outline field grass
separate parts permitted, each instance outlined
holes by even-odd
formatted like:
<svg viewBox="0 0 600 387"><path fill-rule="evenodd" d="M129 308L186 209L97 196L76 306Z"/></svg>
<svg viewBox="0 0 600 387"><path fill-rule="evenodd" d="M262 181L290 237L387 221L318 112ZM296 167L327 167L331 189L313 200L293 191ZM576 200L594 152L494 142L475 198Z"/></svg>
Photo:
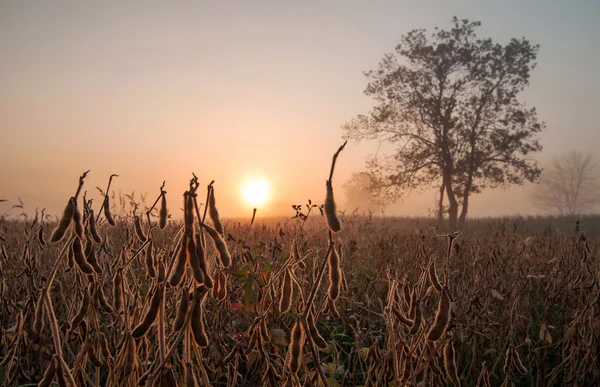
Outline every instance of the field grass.
<svg viewBox="0 0 600 387"><path fill-rule="evenodd" d="M0 220L0 384L7 386L34 385L41 381L62 385L213 385L217 386L300 385L388 386L397 385L441 386L454 384L499 386L600 385L599 246L598 217L572 218L519 218L471 220L464 234L439 234L428 219L341 217L342 231L332 234L318 205L304 205L284 219L223 221L223 240L218 231L218 214L202 209L203 194L194 179L186 195L168 197L169 219L161 230L162 189L154 206L131 202L120 208L105 201L101 206L80 199L76 216L68 221L64 236L55 243L57 222L41 218ZM78 242L85 257L82 267L76 259ZM92 263L92 274L84 274L85 262ZM184 199L185 215L174 211ZM96 216L90 221L92 206ZM106 218L114 217L114 227Z"/></svg>

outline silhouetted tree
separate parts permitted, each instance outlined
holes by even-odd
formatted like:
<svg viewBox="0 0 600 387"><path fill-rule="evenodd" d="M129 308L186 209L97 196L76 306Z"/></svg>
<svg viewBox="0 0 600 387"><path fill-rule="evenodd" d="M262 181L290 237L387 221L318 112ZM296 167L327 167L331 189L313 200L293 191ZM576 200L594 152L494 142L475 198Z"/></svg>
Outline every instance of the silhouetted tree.
<svg viewBox="0 0 600 387"><path fill-rule="evenodd" d="M532 195L533 202L540 209L561 215L572 215L585 213L591 211L600 204L600 167L595 163L591 154L578 151L572 151L560 156L554 157L549 167L543 170L540 184L534 188Z"/></svg>
<svg viewBox="0 0 600 387"><path fill-rule="evenodd" d="M475 31L481 23L455 19L449 31L437 29L430 35L423 29L414 30L403 36L394 53L385 55L377 70L365 72L369 82L364 93L374 98L377 105L366 115L360 115L343 126L344 137L357 140L374 139L394 144L396 150L393 156L368 160L368 169L390 196L398 198L408 190L435 186L442 189L448 201L448 224L451 229L464 226L471 194L480 192L485 188L537 180L541 172L536 161L529 159L529 155L542 149L536 136L545 126L537 121L536 108L528 108L517 99L518 94L529 84L530 72L534 67L539 46L530 44L526 39L513 39L504 46L476 36Z"/></svg>
<svg viewBox="0 0 600 387"><path fill-rule="evenodd" d="M343 187L346 198L346 209L351 211L357 209L361 209L364 211L381 211L384 207L384 201L378 197L376 186L369 173L365 172L361 172L357 173L353 173L348 181L344 183Z"/></svg>

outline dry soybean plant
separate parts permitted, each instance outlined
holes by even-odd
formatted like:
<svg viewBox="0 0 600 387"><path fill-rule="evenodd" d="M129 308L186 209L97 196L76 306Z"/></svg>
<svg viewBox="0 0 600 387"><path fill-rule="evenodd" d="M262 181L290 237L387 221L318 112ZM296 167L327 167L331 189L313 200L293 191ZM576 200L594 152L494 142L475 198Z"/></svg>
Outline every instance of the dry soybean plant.
<svg viewBox="0 0 600 387"><path fill-rule="evenodd" d="M569 236L548 231L527 235L498 228L481 233L441 234L426 228L415 234L399 231L393 218L349 217L338 213L332 183L336 162L346 143L333 156L323 204L294 205L295 216L283 222L256 222L240 222L220 219L213 180L201 191L198 177L192 174L188 188L179 199L167 194L164 181L153 204L119 200L111 189L115 175L111 175L98 209L83 190L88 172L82 173L74 195L67 199L61 218L54 222L42 213L33 219L0 219L0 384L8 386L137 386L464 386L600 385L599 251L597 239L578 232ZM168 211L182 201L182 221Z"/></svg>

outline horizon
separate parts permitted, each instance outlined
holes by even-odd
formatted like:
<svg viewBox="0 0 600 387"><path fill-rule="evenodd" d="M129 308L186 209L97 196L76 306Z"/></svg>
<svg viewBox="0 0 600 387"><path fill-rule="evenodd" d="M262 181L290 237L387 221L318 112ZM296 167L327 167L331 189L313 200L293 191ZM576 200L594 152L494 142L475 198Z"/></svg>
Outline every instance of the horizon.
<svg viewBox="0 0 600 387"><path fill-rule="evenodd" d="M540 135L544 150L534 157L544 166L550 158L573 149L594 153L599 140L594 109L600 81L594 74L600 63L600 53L595 49L600 36L594 20L600 9L600 4L587 1L553 4L539 0L525 4L515 1L488 4L463 0L412 4L408 2L379 1L371 3L334 1L323 4L307 1L295 6L266 1L229 4L178 4L151 2L143 4L112 2L100 5L74 2L2 2L0 8L0 83L4 92L0 99L0 129L3 139L0 176L1 213L21 198L30 214L38 208L59 216L83 171L91 169L84 188L99 205L98 187L104 188L112 172L121 176L113 181L113 192L148 194L148 202L158 195L160 185L165 179L171 213L176 217L189 179L194 172L203 186L214 179L218 209L226 218L251 216L253 207L244 200L244 181L266 180L270 186L267 201L258 207L258 216L293 216L291 205L311 201L320 204L325 197L325 182L333 153L343 143L341 125L372 107L374 102L362 93L368 82L362 72L375 69L384 54L392 52L402 35L416 28L448 28L453 15L482 23L477 36L505 44L511 37L524 37L541 46L536 68L520 99L537 109L540 119L548 126ZM486 191L471 198L469 218L537 215L528 195L534 187L527 185ZM366 157L378 152L378 141L350 142L338 161L334 183L339 210L346 208L342 185L353 173L364 170ZM389 210L391 216L428 216L435 203L435 190L416 191Z"/></svg>

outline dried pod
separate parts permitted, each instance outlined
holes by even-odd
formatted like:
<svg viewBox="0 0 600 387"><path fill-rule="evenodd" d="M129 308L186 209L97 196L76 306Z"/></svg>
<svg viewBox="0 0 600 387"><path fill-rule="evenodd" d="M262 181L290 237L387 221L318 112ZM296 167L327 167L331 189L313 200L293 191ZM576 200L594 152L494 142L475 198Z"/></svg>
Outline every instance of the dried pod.
<svg viewBox="0 0 600 387"><path fill-rule="evenodd" d="M103 269L99 266L95 249L94 248L92 241L88 238L86 238L86 244L84 253L86 258L86 261L91 265L93 269L96 273L101 274Z"/></svg>
<svg viewBox="0 0 600 387"><path fill-rule="evenodd" d="M442 291L442 286L440 283L436 273L435 265L435 261L432 260L429 269L428 274L429 272L429 279L432 286L438 293Z"/></svg>
<svg viewBox="0 0 600 387"><path fill-rule="evenodd" d="M213 283L208 270L208 263L206 257L206 253L204 247L204 242L202 238L199 233L195 233L195 238L196 254L197 262L199 266L203 273L203 284L208 288L213 288Z"/></svg>
<svg viewBox="0 0 600 387"><path fill-rule="evenodd" d="M159 261L157 265L158 269L157 277L157 281L159 284L165 281L166 275L166 269L164 263L161 261Z"/></svg>
<svg viewBox="0 0 600 387"><path fill-rule="evenodd" d="M410 354L404 357L404 365L403 372L400 379L404 380L408 379L412 373L412 357Z"/></svg>
<svg viewBox="0 0 600 387"><path fill-rule="evenodd" d="M186 386L187 387L196 387L198 386L198 382L191 363L190 362L186 362L184 366L184 375Z"/></svg>
<svg viewBox="0 0 600 387"><path fill-rule="evenodd" d="M147 271L147 275L151 278L154 278L156 275L156 271L154 266L153 245L154 241L151 238L146 249L145 259L145 263Z"/></svg>
<svg viewBox="0 0 600 387"><path fill-rule="evenodd" d="M339 232L341 229L341 224L340 220L337 215L337 210L333 192L332 182L328 180L326 183L326 196L323 210L326 218L327 224L329 228L332 232Z"/></svg>
<svg viewBox="0 0 600 387"><path fill-rule="evenodd" d="M114 309L118 314L122 308L124 303L123 286L122 270L123 269L119 268L116 273L113 282L113 299L114 297L113 303Z"/></svg>
<svg viewBox="0 0 600 387"><path fill-rule="evenodd" d="M209 342L208 337L206 333L203 318L203 302L205 298L206 294L206 288L201 286L202 290L197 288L194 295L194 301L192 305L191 313L191 327L193 335L195 341L199 346L203 348L208 346Z"/></svg>
<svg viewBox="0 0 600 387"><path fill-rule="evenodd" d="M73 387L76 385L74 384L70 384L68 380L68 378L66 374L67 371L63 365L60 359L57 355L54 355L53 360L54 360L55 368L55 372L58 386L61 387Z"/></svg>
<svg viewBox="0 0 600 387"><path fill-rule="evenodd" d="M100 305L104 310L107 313L112 313L114 312L113 308L109 305L104 294L103 289L101 284L98 284L96 288L96 298L98 301Z"/></svg>
<svg viewBox="0 0 600 387"><path fill-rule="evenodd" d="M54 359L54 357L47 367L45 372L42 378L38 384L38 387L50 387L55 376L56 372L56 363Z"/></svg>
<svg viewBox="0 0 600 387"><path fill-rule="evenodd" d="M292 280L292 275L288 266L285 273L282 285L281 295L279 305L279 309L281 313L287 313L291 307L293 285Z"/></svg>
<svg viewBox="0 0 600 387"><path fill-rule="evenodd" d="M62 240L72 220L74 211L74 198L72 197L67 204L63 212L63 214L57 226L53 231L51 235L50 242L56 243Z"/></svg>
<svg viewBox="0 0 600 387"><path fill-rule="evenodd" d="M486 361L482 362L481 370L477 379L477 387L491 387L490 376L486 366Z"/></svg>
<svg viewBox="0 0 600 387"><path fill-rule="evenodd" d="M288 356L288 366L291 374L296 375L300 367L301 362L302 358L302 351L305 339L305 334L304 329L301 323L297 321L292 329L291 336L291 340L289 345Z"/></svg>
<svg viewBox="0 0 600 387"><path fill-rule="evenodd" d="M163 369L159 377L155 382L155 386L166 387L177 387L179 386L178 382L175 378L173 371L170 367L166 367L168 368Z"/></svg>
<svg viewBox="0 0 600 387"><path fill-rule="evenodd" d="M104 333L100 332L99 335L99 339L100 347L102 354L109 364L111 364L112 358L112 357L109 346L108 341Z"/></svg>
<svg viewBox="0 0 600 387"><path fill-rule="evenodd" d="M171 277L169 281L170 285L174 287L180 283L185 271L187 256L187 247L189 235L186 233L184 233L181 242L177 251L176 252L176 261L174 266L172 270Z"/></svg>
<svg viewBox="0 0 600 387"><path fill-rule="evenodd" d="M88 339L86 343L86 351L88 358L93 365L98 368L103 366L103 362L97 357L94 351L94 346L89 336Z"/></svg>
<svg viewBox="0 0 600 387"><path fill-rule="evenodd" d="M444 349L444 365L446 369L446 373L448 377L452 383L455 387L459 387L461 384L458 375L455 356L455 353L453 345L453 342L450 338L446 343Z"/></svg>
<svg viewBox="0 0 600 387"><path fill-rule="evenodd" d="M101 243L102 239L99 234L97 228L94 211L90 209L90 213L88 219L88 228L93 239L96 243Z"/></svg>
<svg viewBox="0 0 600 387"><path fill-rule="evenodd" d="M44 233L43 226L40 226L38 233L38 241L41 246L45 246L46 244L45 238L44 237Z"/></svg>
<svg viewBox="0 0 600 387"><path fill-rule="evenodd" d="M189 237L187 245L187 259L191 267L193 276L197 284L204 284L204 273L203 271L197 255L199 250L196 245L197 238L193 237Z"/></svg>
<svg viewBox="0 0 600 387"><path fill-rule="evenodd" d="M209 197L209 205L208 212L209 210L209 215L213 223L215 229L220 235L224 236L224 228L219 216L219 213L216 207L215 200L214 187L211 186L211 191Z"/></svg>
<svg viewBox="0 0 600 387"><path fill-rule="evenodd" d="M329 312L332 318L338 319L341 317L338 311L334 301L332 299L328 298L328 302L327 300Z"/></svg>
<svg viewBox="0 0 600 387"><path fill-rule="evenodd" d="M81 321L78 327L81 339L83 340L81 341L86 341L87 339L88 327L87 322L85 319Z"/></svg>
<svg viewBox="0 0 600 387"><path fill-rule="evenodd" d="M185 321L185 317L186 317L189 304L188 291L182 288L180 301L177 310L177 312L174 324L174 331L178 331L182 329Z"/></svg>
<svg viewBox="0 0 600 387"><path fill-rule="evenodd" d="M168 213L167 208L166 194L163 190L161 197L161 203L159 213L159 227L162 231L166 226Z"/></svg>
<svg viewBox="0 0 600 387"><path fill-rule="evenodd" d="M513 352L513 348L512 343L506 351L505 356L505 362L503 370L506 376L510 374L510 367L512 363Z"/></svg>
<svg viewBox="0 0 600 387"><path fill-rule="evenodd" d="M184 229L186 234L192 234L194 230L194 212L193 195L186 191L184 194Z"/></svg>
<svg viewBox="0 0 600 387"><path fill-rule="evenodd" d="M340 259L338 254L334 246L332 244L328 257L329 283L328 291L328 295L331 300L335 300L339 297L341 282L341 272Z"/></svg>
<svg viewBox="0 0 600 387"><path fill-rule="evenodd" d="M73 328L77 327L84 319L87 313L90 302L91 299L90 294L88 287L85 287L83 291L83 296L81 305L77 314L73 319L70 324Z"/></svg>
<svg viewBox="0 0 600 387"><path fill-rule="evenodd" d="M131 335L127 337L126 345L125 349L126 349L123 367L123 376L129 376L133 372L136 367L137 363L137 348L135 340Z"/></svg>
<svg viewBox="0 0 600 387"><path fill-rule="evenodd" d="M208 225L204 224L204 226L214 243L216 250L217 248L218 255L220 262L225 269L231 265L231 257L226 244L224 240L220 234L214 229Z"/></svg>
<svg viewBox="0 0 600 387"><path fill-rule="evenodd" d="M417 296L416 291L413 289L410 294L409 313L409 317L414 320L416 316Z"/></svg>
<svg viewBox="0 0 600 387"><path fill-rule="evenodd" d="M438 362L434 361L429 364L431 371L436 375L442 376L442 372L439 367ZM433 353L435 348L433 343L428 341L426 342L427 350L427 354L429 357Z"/></svg>
<svg viewBox="0 0 600 387"><path fill-rule="evenodd" d="M227 283L225 273L223 270L220 270L218 274L219 278L219 285L216 300L221 301L222 301L226 298L227 294Z"/></svg>
<svg viewBox="0 0 600 387"><path fill-rule="evenodd" d="M522 362L519 354L517 350L513 347L513 363L517 369L517 371L521 374L525 375L528 371L526 367L524 366Z"/></svg>
<svg viewBox="0 0 600 387"><path fill-rule="evenodd" d="M104 202L103 207L105 217L107 221L111 226L115 226L116 223L110 212L110 203L108 193L107 193L104 198Z"/></svg>
<svg viewBox="0 0 600 387"><path fill-rule="evenodd" d="M94 271L94 269L87 261L84 254L82 245L80 237L75 237L71 247L73 251L73 255L74 259L81 271L85 274L92 274Z"/></svg>
<svg viewBox="0 0 600 387"><path fill-rule="evenodd" d="M78 207L77 201L75 199L73 202L73 219L72 217L73 225L73 229L75 233L79 238L83 239L84 235L84 229L82 221L82 215Z"/></svg>
<svg viewBox="0 0 600 387"><path fill-rule="evenodd" d="M73 250L74 249L70 248L68 250L67 256L68 254L67 263L67 267L66 272L67 272L73 269L75 264L74 261L74 255Z"/></svg>
<svg viewBox="0 0 600 387"><path fill-rule="evenodd" d="M309 330L310 335L315 345L321 349L326 349L327 347L327 343L323 337L321 336L316 327L316 325L313 317L310 313L307 317L307 323Z"/></svg>
<svg viewBox="0 0 600 387"><path fill-rule="evenodd" d="M410 289L408 284L406 282L403 287L402 297L403 297L405 303L409 305L409 310L410 308L412 297L412 292Z"/></svg>
<svg viewBox="0 0 600 387"><path fill-rule="evenodd" d="M406 317L400 310L397 306L393 306L392 310L394 314L400 321L400 322L408 327L412 327L414 325L414 321Z"/></svg>
<svg viewBox="0 0 600 387"><path fill-rule="evenodd" d="M423 316L422 308L419 301L415 301L415 312L414 323L409 332L411 335L415 335L418 332L422 322Z"/></svg>
<svg viewBox="0 0 600 387"><path fill-rule="evenodd" d="M146 242L147 238L143 230L140 217L136 215L134 218L134 227L136 235L141 243Z"/></svg>
<svg viewBox="0 0 600 387"><path fill-rule="evenodd" d="M214 281L215 283L212 289L212 296L214 299L218 299L221 288L221 278L218 272L216 273L215 274L215 279Z"/></svg>
<svg viewBox="0 0 600 387"><path fill-rule="evenodd" d="M436 341L440 339L445 331L449 323L450 319L451 303L447 288L443 288L438 305L438 307L433 326L431 328L428 334L427 339L430 341Z"/></svg>
<svg viewBox="0 0 600 387"><path fill-rule="evenodd" d="M148 378L153 370L152 366L151 368L150 366L147 371L138 379L137 384L139 386L145 386L147 383ZM153 384L156 384L156 380L155 383Z"/></svg>
<svg viewBox="0 0 600 387"><path fill-rule="evenodd" d="M43 289L36 303L34 314L34 319L33 328L34 332L39 334L42 332L44 325L44 319L45 311L44 304L45 292Z"/></svg>
<svg viewBox="0 0 600 387"><path fill-rule="evenodd" d="M145 316L138 326L133 330L132 335L133 338L139 338L145 335L158 316L158 313L163 293L161 287L157 286L155 289Z"/></svg>

